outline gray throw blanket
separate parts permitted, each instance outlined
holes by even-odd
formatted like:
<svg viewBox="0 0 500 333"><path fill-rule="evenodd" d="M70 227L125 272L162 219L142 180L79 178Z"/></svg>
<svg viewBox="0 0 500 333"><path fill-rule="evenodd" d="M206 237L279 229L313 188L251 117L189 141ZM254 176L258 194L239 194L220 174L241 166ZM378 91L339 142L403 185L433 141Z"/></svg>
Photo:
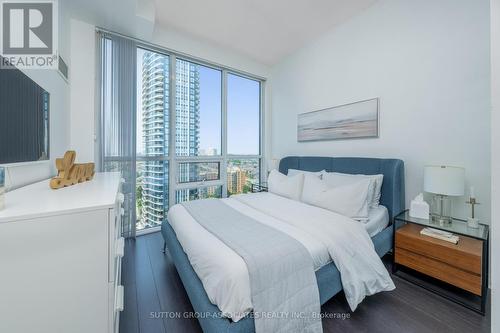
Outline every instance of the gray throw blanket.
<svg viewBox="0 0 500 333"><path fill-rule="evenodd" d="M242 257L247 266L250 280L251 296L254 312L255 328L257 333L292 332L322 332L319 292L311 256L302 244L286 234L241 213L217 199L207 199L187 202L182 204L197 222Z"/></svg>

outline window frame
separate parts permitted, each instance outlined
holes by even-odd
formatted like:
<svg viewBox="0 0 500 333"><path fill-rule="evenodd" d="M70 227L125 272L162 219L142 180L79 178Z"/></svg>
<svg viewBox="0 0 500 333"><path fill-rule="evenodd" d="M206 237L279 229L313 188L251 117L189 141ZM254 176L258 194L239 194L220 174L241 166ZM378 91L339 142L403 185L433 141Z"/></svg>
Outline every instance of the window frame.
<svg viewBox="0 0 500 333"><path fill-rule="evenodd" d="M170 129L170 140L175 144L170 146L169 156L172 162L169 166L169 197L175 199L177 190L199 188L213 186L222 186L222 198L227 198L227 166L229 160L240 159L259 159L259 183L263 182L264 150L264 111L264 101L265 79L260 78L235 70L227 68L223 66L218 66L182 55L170 54L170 64L171 82L175 82L176 78L176 65L177 58L214 69L222 71L221 111L222 113L221 118L222 122L221 127L221 154L213 156L177 156L175 152L175 147L176 129L174 125ZM259 102L259 154L255 155L240 155L228 154L227 146L227 78L229 74L238 76L258 82L260 87ZM188 183L179 181L178 173L179 165L188 162L220 162L220 179L211 181L191 182ZM170 105L176 105L176 84L170 84ZM176 110L170 110L170 124L176 124ZM169 208L176 204L175 200L169 200Z"/></svg>
<svg viewBox="0 0 500 333"><path fill-rule="evenodd" d="M168 179L169 206L166 211L176 204L176 190L190 189L214 186L222 186L222 198L227 197L227 165L229 160L259 159L259 182L262 183L265 178L264 172L265 160L265 100L266 78L262 77L187 54L170 49L144 41L100 28L96 28L97 40L117 36L134 41L137 48L157 53L169 57L169 78L170 82L169 89L169 123L170 121L168 155L148 156L136 156L136 161L160 160L168 162ZM220 71L222 75L221 98L221 154L213 156L176 156L176 126L171 126L176 123L176 82L177 72L176 68L177 58ZM227 147L227 79L229 74L238 76L259 82L260 90L259 99L259 155L238 155L228 154ZM220 162L220 180L183 183L178 181L178 172L179 164L188 162ZM97 107L98 117L102 120L101 105L103 91L101 89L103 82L99 82L97 90L99 95ZM101 48L97 46L98 58L97 70L101 70L103 58ZM159 230L159 226L136 231L138 235ZM103 156L107 161L114 160L112 156ZM98 72L96 77L101 80L102 72Z"/></svg>

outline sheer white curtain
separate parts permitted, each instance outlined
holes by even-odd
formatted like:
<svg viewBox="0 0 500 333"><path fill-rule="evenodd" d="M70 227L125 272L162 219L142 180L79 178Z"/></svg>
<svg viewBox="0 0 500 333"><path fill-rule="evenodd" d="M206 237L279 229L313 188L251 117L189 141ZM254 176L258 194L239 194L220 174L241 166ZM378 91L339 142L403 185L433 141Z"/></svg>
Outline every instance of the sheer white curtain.
<svg viewBox="0 0 500 333"><path fill-rule="evenodd" d="M136 84L136 65L137 59L136 43L132 40L114 35L109 35L103 32L98 32L98 44L100 48L101 60L101 76L100 103L99 132L98 136L100 157L99 166L101 171L120 171L125 181L123 187L125 215L122 220L123 226L123 236L128 237L135 237L136 211Z"/></svg>

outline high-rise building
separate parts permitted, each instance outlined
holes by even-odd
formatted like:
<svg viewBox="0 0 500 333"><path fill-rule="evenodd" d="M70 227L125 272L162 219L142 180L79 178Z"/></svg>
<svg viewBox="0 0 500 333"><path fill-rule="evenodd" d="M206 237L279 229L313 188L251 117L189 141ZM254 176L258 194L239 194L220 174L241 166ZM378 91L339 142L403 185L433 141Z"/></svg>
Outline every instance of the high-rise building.
<svg viewBox="0 0 500 333"><path fill-rule="evenodd" d="M153 52L145 52L143 56L142 81L142 114L144 153L149 156L163 156L168 154L169 145L169 57ZM181 156L197 155L199 147L199 73L197 66L182 60L177 60L176 65L176 142L170 143L175 145L176 155ZM140 223L144 227L156 226L162 223L169 205L168 198L168 163L163 161L146 161L142 170L142 189L141 218ZM178 171L179 182L190 180L189 172L196 172L195 168L190 168L186 165L181 165ZM182 201L187 199L189 195L188 190L181 190L176 192L176 202Z"/></svg>
<svg viewBox="0 0 500 333"><path fill-rule="evenodd" d="M234 166L227 169L227 189L231 194L242 193L246 184L247 180L247 173L239 167Z"/></svg>
<svg viewBox="0 0 500 333"><path fill-rule="evenodd" d="M199 102L200 98L199 73L197 65L183 60L177 60L176 67L176 156L197 156L199 152L200 120ZM197 164L182 163L184 164L179 164L178 177L179 182L186 182L197 177L198 169ZM176 202L180 202L189 200L189 190L185 189L176 191Z"/></svg>

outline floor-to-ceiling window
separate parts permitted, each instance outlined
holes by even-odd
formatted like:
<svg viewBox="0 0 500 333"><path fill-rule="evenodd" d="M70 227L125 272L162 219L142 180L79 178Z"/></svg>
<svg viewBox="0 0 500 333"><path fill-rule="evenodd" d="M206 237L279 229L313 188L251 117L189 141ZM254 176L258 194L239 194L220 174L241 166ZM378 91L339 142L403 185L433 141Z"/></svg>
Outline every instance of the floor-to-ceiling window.
<svg viewBox="0 0 500 333"><path fill-rule="evenodd" d="M263 81L246 74L181 55L137 41L136 72L135 140L136 144L135 165L135 213L137 231L159 226L165 218L170 206L184 201L212 197L225 197L232 194L248 192L251 188L251 183L260 183L262 158L262 101ZM110 95L114 93L109 79L102 81L102 101L111 101ZM105 55L107 48L103 48L101 78L112 66L113 57ZM114 108L101 104L103 114ZM109 119L114 117L110 114L103 118ZM101 146L105 148L108 143L102 142ZM104 159L109 160L105 153Z"/></svg>
<svg viewBox="0 0 500 333"><path fill-rule="evenodd" d="M223 74L221 69L206 66L178 57L176 61L176 85L175 89L176 111L176 124L175 129L176 145L175 149L176 159L176 175L175 184L176 192L171 194L175 197L175 203L191 200L210 197L222 197L222 190L221 165L223 164L222 139L222 78Z"/></svg>
<svg viewBox="0 0 500 333"><path fill-rule="evenodd" d="M170 59L168 55L144 49L138 47L137 55L136 128L136 207L137 229L143 229L156 226L162 222L169 205L169 185L170 109L169 97L170 87Z"/></svg>
<svg viewBox="0 0 500 333"><path fill-rule="evenodd" d="M228 156L227 167L227 189L228 195L232 194L243 193L250 191L252 183L258 183L260 178L262 156L261 155L261 83L262 82L230 73L227 77L227 149Z"/></svg>

